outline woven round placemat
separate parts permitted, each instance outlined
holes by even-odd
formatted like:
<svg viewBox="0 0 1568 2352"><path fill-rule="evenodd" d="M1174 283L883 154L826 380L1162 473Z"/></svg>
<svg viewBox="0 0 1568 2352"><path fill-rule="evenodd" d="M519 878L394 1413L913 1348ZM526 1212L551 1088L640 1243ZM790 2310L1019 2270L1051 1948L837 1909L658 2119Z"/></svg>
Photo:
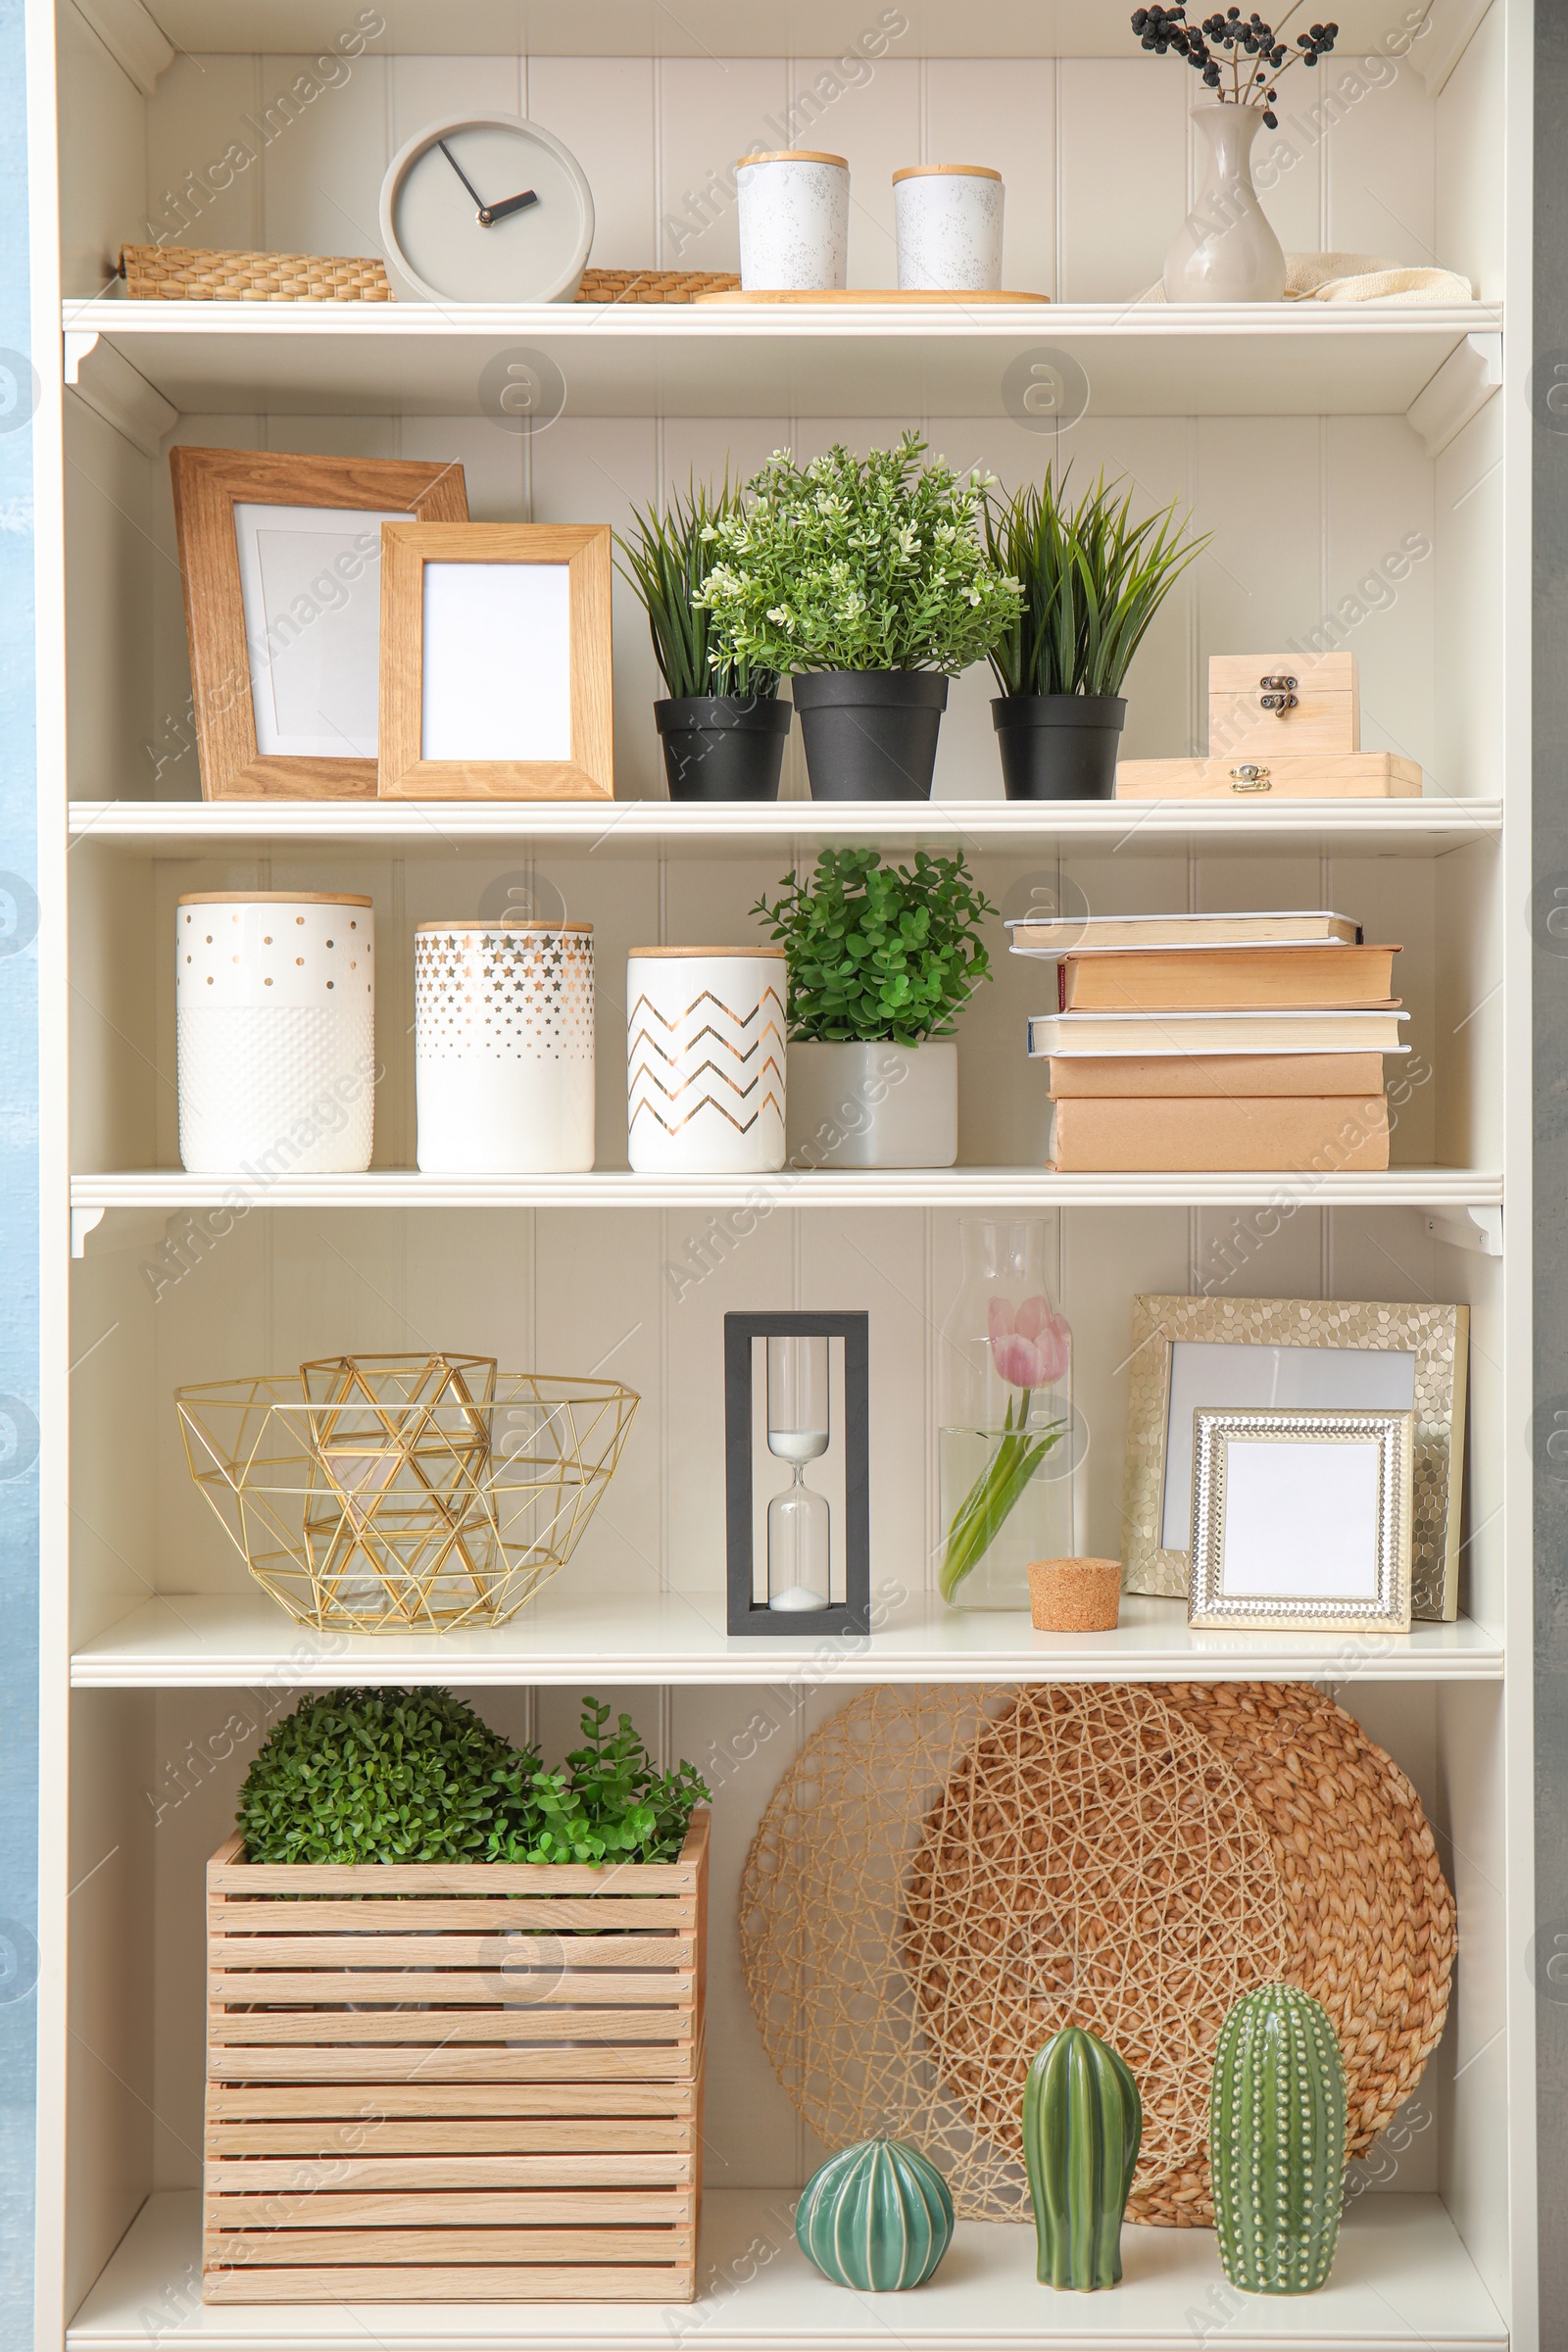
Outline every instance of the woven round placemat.
<svg viewBox="0 0 1568 2352"><path fill-rule="evenodd" d="M368 257L337 257L142 245L123 247L119 268L129 299L234 301L394 301L382 261ZM689 303L700 293L737 289L740 276L732 272L588 269L574 300L587 303Z"/></svg>
<svg viewBox="0 0 1568 2352"><path fill-rule="evenodd" d="M829 2147L884 2131L913 2139L944 2167L959 2211L972 2218L1026 2219L1029 2210L1016 2115L1029 2058L1060 2024L1086 2024L1121 2050L1141 2082L1147 2125L1129 2214L1175 2226L1210 2221L1204 2137L1211 2050L1226 2007L1250 1984L1281 1976L1324 1997L1346 2043L1354 2152L1364 2148L1413 2087L1443 2029L1453 1945L1453 1907L1410 1784L1343 1710L1305 1686L1230 1685L1155 1690L1134 1686L863 1691L812 1738L770 1800L748 1862L742 1893L742 1963L764 2047L798 2110Z"/></svg>
<svg viewBox="0 0 1568 2352"><path fill-rule="evenodd" d="M1455 1909L1419 1798L1403 1773L1344 1709L1310 1686L1250 1684L1171 1686L1161 1695L1234 1767L1268 1833L1288 1889L1293 1938L1286 1978L1323 2000L1335 2025L1348 2076L1349 2157L1362 2154L1416 2086L1446 2023L1456 1943Z"/></svg>

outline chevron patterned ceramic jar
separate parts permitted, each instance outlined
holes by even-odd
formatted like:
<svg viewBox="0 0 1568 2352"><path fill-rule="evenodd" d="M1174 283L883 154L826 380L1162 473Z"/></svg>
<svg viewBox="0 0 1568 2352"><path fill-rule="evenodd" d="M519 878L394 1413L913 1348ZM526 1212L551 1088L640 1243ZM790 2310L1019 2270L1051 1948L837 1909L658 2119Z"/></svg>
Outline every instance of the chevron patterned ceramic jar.
<svg viewBox="0 0 1568 2352"><path fill-rule="evenodd" d="M782 1168L785 1155L785 1023L787 977L784 956L776 950L701 947L633 949L627 963L628 1056L628 1157L633 1171L765 1173Z"/></svg>
<svg viewBox="0 0 1568 2352"><path fill-rule="evenodd" d="M496 921L423 922L416 927L416 1064L418 1166L422 1171L448 1173L564 1173L591 1170L595 1156L594 956L592 924Z"/></svg>
<svg viewBox="0 0 1568 2352"><path fill-rule="evenodd" d="M184 1167L199 1174L233 1171L270 1180L282 1175L363 1172L371 1159L375 1078L373 921L369 897L280 892L191 894L176 905L176 1043L179 1147Z"/></svg>

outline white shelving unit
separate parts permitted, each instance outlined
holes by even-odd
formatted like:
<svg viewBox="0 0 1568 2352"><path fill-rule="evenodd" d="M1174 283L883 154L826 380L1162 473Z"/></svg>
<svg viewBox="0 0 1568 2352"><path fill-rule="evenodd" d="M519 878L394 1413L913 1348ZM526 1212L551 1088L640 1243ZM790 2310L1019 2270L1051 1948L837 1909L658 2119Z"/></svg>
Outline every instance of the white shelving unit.
<svg viewBox="0 0 1568 2352"><path fill-rule="evenodd" d="M39 651L44 933L45 1498L39 2249L41 2352L139 2352L149 2340L268 2352L376 2342L408 2352L691 2343L711 2352L842 2352L896 2336L923 2352L1054 2344L1536 2351L1530 1699L1529 493L1528 318L1531 12L1525 0L1344 0L1333 69L1292 96L1259 175L1285 245L1441 261L1473 280L1473 305L1170 310L1141 301L1193 187L1186 71L1137 52L1120 0L917 0L851 22L823 0L381 1L375 31L285 109L351 13L295 0L28 0L36 331L42 397ZM793 2247L791 2201L819 2156L764 2062L742 1989L733 1914L751 1831L799 1743L864 1682L1309 1680L1331 1690L1416 1781L1459 1904L1462 1949L1447 2033L1317 2296L1260 2306L1226 2289L1207 2232L1129 2230L1123 2288L1087 2299L1039 2289L1028 2230L965 2227L937 2280L893 2307L829 2289ZM475 519L624 520L689 472L745 474L774 447L883 442L913 422L952 460L1016 482L1068 463L1191 506L1214 541L1165 610L1131 674L1128 758L1200 750L1209 652L1348 644L1360 659L1365 742L1420 760L1426 797L1408 803L1022 808L1003 801L984 676L955 681L930 806L853 809L810 803L796 744L776 808L672 808L662 792L645 620L617 588L612 805L202 803L166 463L171 442L460 460ZM630 1705L665 1756L697 1761L716 1795L702 2295L691 2308L201 2306L202 1875L263 1731L305 1688L403 1679L461 1686L501 1728L562 1745L584 1689ZM1386 1175L1059 1177L1045 1170L1043 1079L1022 1054L1039 970L1006 957L961 1026L960 1161L953 1171L650 1181L625 1167L619 972L632 945L752 938L758 895L832 842L958 848L1004 912L1050 896L1099 912L1334 906L1402 946L1396 984L1413 1016ZM1079 1547L1119 1551L1129 1308L1135 1291L1467 1300L1472 1328L1460 1616L1389 1640L1192 1633L1180 1603L1131 1598L1113 1636L1036 1636L1022 1617L952 1613L936 1597L935 1334L956 1285L958 1216L997 1209L1048 1219L1087 1444L1073 1481ZM572 1564L509 1627L452 1637L338 1640L298 1629L249 1582L187 1475L171 1390L332 1350L432 1345L610 1371L643 1398L623 1463ZM852 284L890 282L891 171L911 159L984 158L1007 180L1007 279L1052 301L970 312L131 304L113 288L126 241L370 253L385 162L424 121L465 108L534 115L580 155L596 193L596 264L731 268L735 227L714 176L775 122L853 162ZM171 929L180 891L242 886L368 891L379 940L376 1159L366 1177L213 1182L178 1165ZM720 1324L725 1309L796 1303L870 1311L873 1637L857 1642L738 1642L724 1632ZM504 901L594 921L599 964L598 1166L581 1180L447 1180L415 1168L412 926ZM484 369L521 350L560 371L562 415L521 433L488 411ZM1043 431L1016 399L1017 370L1044 359L1083 377L1075 413ZM255 150L223 186L210 166L236 140Z"/></svg>

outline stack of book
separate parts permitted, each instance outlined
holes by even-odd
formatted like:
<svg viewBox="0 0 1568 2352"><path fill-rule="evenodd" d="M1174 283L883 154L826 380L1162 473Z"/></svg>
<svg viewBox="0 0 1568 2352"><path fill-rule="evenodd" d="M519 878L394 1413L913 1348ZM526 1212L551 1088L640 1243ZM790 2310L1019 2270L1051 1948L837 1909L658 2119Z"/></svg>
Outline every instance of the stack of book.
<svg viewBox="0 0 1568 2352"><path fill-rule="evenodd" d="M1049 1061L1054 1123L1053 1163L1060 1171L1385 1169L1389 1162L1389 1126L1382 1056L1406 1052L1399 1029L1407 1017L1391 992L1395 947L1366 945L1356 922L1331 912L1018 920L1010 925L1012 951L1050 965L1056 1009L1030 1018L1029 1054Z"/></svg>

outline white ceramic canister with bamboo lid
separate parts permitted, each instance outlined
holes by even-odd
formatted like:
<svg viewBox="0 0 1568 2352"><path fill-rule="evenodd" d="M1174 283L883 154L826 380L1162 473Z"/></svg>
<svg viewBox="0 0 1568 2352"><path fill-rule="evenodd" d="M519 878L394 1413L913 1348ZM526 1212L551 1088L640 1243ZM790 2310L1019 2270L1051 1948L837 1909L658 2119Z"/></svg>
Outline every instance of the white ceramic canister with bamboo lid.
<svg viewBox="0 0 1568 2352"><path fill-rule="evenodd" d="M200 1174L234 1171L267 1183L291 1174L361 1173L371 1163L375 1081L373 915L371 899L361 895L256 891L198 893L180 897L176 906L176 1055L180 1157L186 1169Z"/></svg>
<svg viewBox="0 0 1568 2352"><path fill-rule="evenodd" d="M1004 190L1000 172L985 166L934 165L905 168L893 179L899 289L903 290L995 291L1002 285Z"/></svg>
<svg viewBox="0 0 1568 2352"><path fill-rule="evenodd" d="M744 292L843 290L847 277L850 173L844 157L802 150L756 153L741 159L736 166L741 279Z"/></svg>

